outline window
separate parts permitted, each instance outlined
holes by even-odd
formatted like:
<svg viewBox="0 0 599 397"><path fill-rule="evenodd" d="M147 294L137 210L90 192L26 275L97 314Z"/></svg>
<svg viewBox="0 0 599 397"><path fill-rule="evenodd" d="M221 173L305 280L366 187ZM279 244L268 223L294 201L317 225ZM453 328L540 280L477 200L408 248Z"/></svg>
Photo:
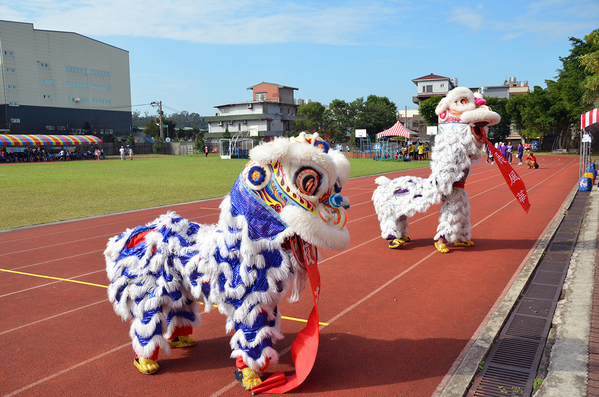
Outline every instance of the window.
<svg viewBox="0 0 599 397"><path fill-rule="evenodd" d="M256 95L256 101L265 101L266 99L266 92L257 92Z"/></svg>
<svg viewBox="0 0 599 397"><path fill-rule="evenodd" d="M87 88L87 84L83 83L67 82L66 81L66 85L69 86L74 87Z"/></svg>
<svg viewBox="0 0 599 397"><path fill-rule="evenodd" d="M47 63L40 63L40 66L43 67L49 68L50 65Z"/></svg>
<svg viewBox="0 0 599 397"><path fill-rule="evenodd" d="M78 68L72 67L65 67L66 72L67 71L70 71L80 73L87 73L87 69Z"/></svg>
<svg viewBox="0 0 599 397"><path fill-rule="evenodd" d="M94 70L90 70L90 74L100 75L109 77L109 72L99 71Z"/></svg>
<svg viewBox="0 0 599 397"><path fill-rule="evenodd" d="M5 55L14 56L14 52L12 51L4 51L4 53Z"/></svg>
<svg viewBox="0 0 599 397"><path fill-rule="evenodd" d="M20 119L18 118L11 118L10 121L10 123L15 124L16 124L20 123Z"/></svg>
<svg viewBox="0 0 599 397"><path fill-rule="evenodd" d="M111 100L97 99L92 99L92 103L111 104Z"/></svg>
<svg viewBox="0 0 599 397"><path fill-rule="evenodd" d="M11 84L7 85L7 88L10 89L17 89L17 86L15 85L9 85Z"/></svg>
<svg viewBox="0 0 599 397"><path fill-rule="evenodd" d="M44 94L43 97L45 99L51 99L51 95Z"/></svg>
<svg viewBox="0 0 599 397"><path fill-rule="evenodd" d="M19 106L19 103L17 102L9 102L9 106Z"/></svg>
<svg viewBox="0 0 599 397"><path fill-rule="evenodd" d="M93 89L107 90L110 90L110 86L94 85L93 84L89 86Z"/></svg>
<svg viewBox="0 0 599 397"><path fill-rule="evenodd" d="M428 93L432 93L433 91L432 87L433 89L433 86L431 85L427 85L426 88L426 92Z"/></svg>
<svg viewBox="0 0 599 397"><path fill-rule="evenodd" d="M54 80L50 79L44 79L41 81L45 84L54 84Z"/></svg>
<svg viewBox="0 0 599 397"><path fill-rule="evenodd" d="M6 70L6 71L11 72L15 72L17 71L13 68L11 68L7 67Z"/></svg>

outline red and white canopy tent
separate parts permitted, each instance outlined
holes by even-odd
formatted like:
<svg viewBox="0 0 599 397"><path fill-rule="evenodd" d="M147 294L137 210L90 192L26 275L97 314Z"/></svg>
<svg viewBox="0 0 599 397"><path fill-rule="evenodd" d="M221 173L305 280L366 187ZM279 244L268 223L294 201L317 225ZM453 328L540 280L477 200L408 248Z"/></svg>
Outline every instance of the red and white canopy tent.
<svg viewBox="0 0 599 397"><path fill-rule="evenodd" d="M383 137L398 136L402 136L408 138L414 137L418 137L419 135L418 133L407 129L402 125L400 121L397 121L395 125L388 129L377 134L375 138L379 139Z"/></svg>
<svg viewBox="0 0 599 397"><path fill-rule="evenodd" d="M599 132L599 108L597 108L581 115L581 132L580 155L579 176L582 176L587 170L587 168L591 161L591 156L593 135Z"/></svg>
<svg viewBox="0 0 599 397"><path fill-rule="evenodd" d="M592 110L581 115L581 128L590 132L599 131L599 108Z"/></svg>

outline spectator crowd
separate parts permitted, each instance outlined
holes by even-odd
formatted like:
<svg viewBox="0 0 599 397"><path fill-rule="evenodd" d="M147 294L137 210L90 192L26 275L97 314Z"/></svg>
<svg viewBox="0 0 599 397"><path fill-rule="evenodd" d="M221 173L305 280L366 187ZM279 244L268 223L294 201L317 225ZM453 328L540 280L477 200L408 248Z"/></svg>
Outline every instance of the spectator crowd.
<svg viewBox="0 0 599 397"><path fill-rule="evenodd" d="M8 151L4 146L0 150L0 163L14 163L37 162L67 161L72 160L96 160L105 159L105 155L103 149L97 148L96 149L92 148L78 152L76 150L56 149L53 151L49 151L42 147L27 147L22 151Z"/></svg>

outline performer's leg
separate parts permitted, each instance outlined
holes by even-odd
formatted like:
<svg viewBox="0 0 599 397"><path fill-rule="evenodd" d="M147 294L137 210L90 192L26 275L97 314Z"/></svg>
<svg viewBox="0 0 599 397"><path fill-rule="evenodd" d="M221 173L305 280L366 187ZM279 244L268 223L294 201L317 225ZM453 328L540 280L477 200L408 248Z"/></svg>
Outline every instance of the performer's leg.
<svg viewBox="0 0 599 397"><path fill-rule="evenodd" d="M236 358L236 365L235 378L248 390L262 382L260 378L260 373L268 368L269 364L278 362L278 354L272 347L272 336L276 339L283 338L278 329L280 323L275 319L269 321L267 312L261 312L257 317L251 327L243 323L235 323L236 332L231 341L231 345L233 349L232 357Z"/></svg>
<svg viewBox="0 0 599 397"><path fill-rule="evenodd" d="M171 309L168 315L167 320L168 327L165 333L165 337L169 342L169 346L172 348L181 348L190 347L195 345L195 340L189 336L193 331L193 327L198 325L199 321L199 316L197 313L198 304L190 299L186 299L184 306L179 309Z"/></svg>
<svg viewBox="0 0 599 397"><path fill-rule="evenodd" d="M386 238L389 240L389 248L396 249L400 247L405 243L410 241L407 231L407 227L410 225L405 215L401 215L396 221L395 230L394 234Z"/></svg>
<svg viewBox="0 0 599 397"><path fill-rule="evenodd" d="M464 189L454 188L451 194L445 197L440 208L439 224L437 229L437 233L434 238L436 247L439 252L445 253L449 252L446 246L447 243L457 243L460 245L470 246L474 244L470 240L470 232L471 228L470 221L470 208L468 200L468 196Z"/></svg>
<svg viewBox="0 0 599 397"><path fill-rule="evenodd" d="M168 349L168 345L162 335L164 316L160 308L157 307L146 310L141 309L147 302L148 298L147 293L140 302L131 310L133 318L130 330L130 336L133 342L133 348L136 354L134 362L135 367L141 372L145 374L151 374L155 373L159 370L159 366L156 361L158 357L158 352L160 347Z"/></svg>

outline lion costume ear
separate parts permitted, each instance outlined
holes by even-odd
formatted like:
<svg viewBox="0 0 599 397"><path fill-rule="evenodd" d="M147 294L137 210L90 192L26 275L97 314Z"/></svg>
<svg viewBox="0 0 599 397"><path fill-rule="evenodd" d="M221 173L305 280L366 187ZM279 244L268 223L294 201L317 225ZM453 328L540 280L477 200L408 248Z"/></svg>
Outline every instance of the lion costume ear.
<svg viewBox="0 0 599 397"><path fill-rule="evenodd" d="M439 103L436 108L435 111L436 114L439 115L445 111L449 109L449 102L446 100L448 99L444 97Z"/></svg>

